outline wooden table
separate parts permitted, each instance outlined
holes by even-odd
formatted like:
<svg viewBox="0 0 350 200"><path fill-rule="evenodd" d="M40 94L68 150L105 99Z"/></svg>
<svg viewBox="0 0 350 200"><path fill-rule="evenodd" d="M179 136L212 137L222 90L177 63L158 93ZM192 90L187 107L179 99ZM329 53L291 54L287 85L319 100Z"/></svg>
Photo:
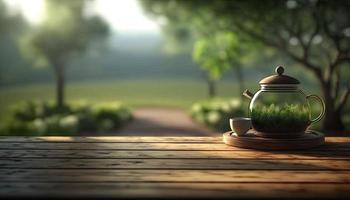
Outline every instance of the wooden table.
<svg viewBox="0 0 350 200"><path fill-rule="evenodd" d="M334 198L343 197L350 197L350 138L340 137L328 137L326 146L306 151L273 151L268 152L235 148L222 144L222 137L1 137L0 142L0 197L70 197L147 198L198 197L261 198L330 197Z"/></svg>

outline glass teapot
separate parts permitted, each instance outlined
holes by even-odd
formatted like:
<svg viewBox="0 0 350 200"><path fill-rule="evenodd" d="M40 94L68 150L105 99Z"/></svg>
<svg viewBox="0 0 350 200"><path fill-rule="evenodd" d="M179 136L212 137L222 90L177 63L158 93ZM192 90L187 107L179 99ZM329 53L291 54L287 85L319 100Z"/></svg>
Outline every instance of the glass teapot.
<svg viewBox="0 0 350 200"><path fill-rule="evenodd" d="M251 101L249 107L250 115L253 127L256 131L256 134L263 137L297 137L303 134L309 125L312 123L320 121L323 117L325 112L325 105L323 100L317 95L307 95L297 86L301 83L297 79L283 74L285 69L281 66L278 66L275 70L276 74L265 78L259 82L261 89L254 94L247 90L242 94L252 100ZM321 112L315 119L311 119L311 109L309 103L309 99L315 99L321 104L322 108Z"/></svg>

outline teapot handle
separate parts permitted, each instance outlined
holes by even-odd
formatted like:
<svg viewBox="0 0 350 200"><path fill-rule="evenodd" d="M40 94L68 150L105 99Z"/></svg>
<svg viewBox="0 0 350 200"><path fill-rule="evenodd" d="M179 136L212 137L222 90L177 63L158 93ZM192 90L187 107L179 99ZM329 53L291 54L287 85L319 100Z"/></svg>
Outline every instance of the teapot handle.
<svg viewBox="0 0 350 200"><path fill-rule="evenodd" d="M315 99L321 104L322 108L321 112L315 119L311 119L311 123L314 123L320 121L323 117L325 113L325 104L324 102L319 96L315 95L307 95L306 98L308 100L312 98Z"/></svg>

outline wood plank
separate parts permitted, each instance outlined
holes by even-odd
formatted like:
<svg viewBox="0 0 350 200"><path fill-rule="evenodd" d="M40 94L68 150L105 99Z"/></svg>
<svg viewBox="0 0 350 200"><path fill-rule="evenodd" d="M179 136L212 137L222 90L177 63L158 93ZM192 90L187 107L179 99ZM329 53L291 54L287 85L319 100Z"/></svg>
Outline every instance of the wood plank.
<svg viewBox="0 0 350 200"><path fill-rule="evenodd" d="M27 136L29 137L17 136L0 136L0 143L6 142L6 143L10 142L14 143L23 142L35 143L40 142L54 142L61 143L59 142L70 143L82 142L87 143L119 143L163 143L161 142L169 143L173 143L171 142L178 143L222 143L222 139L221 135L217 137L168 137L160 136L162 137L144 136L107 136L85 137L78 137L56 136L49 136L35 137Z"/></svg>
<svg viewBox="0 0 350 200"><path fill-rule="evenodd" d="M5 197L56 197L69 197L92 198L96 197L105 198L188 198L194 197L215 198L225 197L234 198L280 198L284 197L293 198L334 198L336 199L350 197L349 189L350 184L299 184L243 183L0 183L0 196Z"/></svg>
<svg viewBox="0 0 350 200"><path fill-rule="evenodd" d="M160 143L162 142L169 143L173 142L178 143L196 142L203 143L222 143L222 136L220 135L216 137L168 137L138 136L107 136L85 137L78 137L56 136L43 136L39 137L23 136L0 136L0 142L8 143L9 142L13 143L22 142L54 142L61 143L59 142L70 143L82 142L87 143L101 143L99 142L106 143L135 143L133 142L140 143L155 143L153 142ZM333 142L340 143L338 142L346 143L350 143L350 137L326 137L326 142Z"/></svg>
<svg viewBox="0 0 350 200"><path fill-rule="evenodd" d="M39 149L45 150L52 149L64 149L68 150L72 149L89 150L96 150L100 149L109 150L140 150L144 151L149 150L208 150L235 151L239 150L240 151L244 150L251 151L251 150L244 149L236 147L229 146L223 143L214 143L210 144L200 143L50 143L46 142L36 143L9 143L3 143L0 145L0 149L4 150L9 149ZM340 143L327 143L324 145L319 147L313 148L313 150L332 151L350 150L350 143L338 142Z"/></svg>
<svg viewBox="0 0 350 200"><path fill-rule="evenodd" d="M59 168L70 169L175 169L173 170L182 169L228 169L232 170L236 169L249 170L350 170L350 160L300 160L290 159L286 160L278 159L280 160L268 159L263 160L249 159L22 159L24 158L15 159L9 158L11 159L0 159L0 168L5 169L30 169L28 168L41 169Z"/></svg>
<svg viewBox="0 0 350 200"><path fill-rule="evenodd" d="M191 151L153 151L107 150L92 150L94 151L86 150L0 150L0 158L62 158L80 159L84 158L88 159L97 158L101 159L105 158L120 159L118 158L139 159L143 158L146 159L154 158L161 159L171 159L175 158L180 159L193 159L200 158L217 159L221 158L230 159L281 159L350 159L350 151L315 151L311 150L307 151L273 151L269 152L259 151Z"/></svg>
<svg viewBox="0 0 350 200"><path fill-rule="evenodd" d="M249 183L350 183L350 171L279 171L257 170L88 170L84 169L74 170L68 169L64 170L60 169L2 169L0 172L1 182L66 182L137 182L185 182L230 183L241 183L245 182Z"/></svg>
<svg viewBox="0 0 350 200"><path fill-rule="evenodd" d="M98 149L119 150L179 150L224 150L239 149L237 148L233 148L222 143L218 144L204 144L200 143L196 144L176 143L116 143L52 143L42 142L40 143L5 143L1 144L0 149L40 149L45 150L50 149L57 150L61 149L62 150L73 150L71 149L80 150L94 150Z"/></svg>

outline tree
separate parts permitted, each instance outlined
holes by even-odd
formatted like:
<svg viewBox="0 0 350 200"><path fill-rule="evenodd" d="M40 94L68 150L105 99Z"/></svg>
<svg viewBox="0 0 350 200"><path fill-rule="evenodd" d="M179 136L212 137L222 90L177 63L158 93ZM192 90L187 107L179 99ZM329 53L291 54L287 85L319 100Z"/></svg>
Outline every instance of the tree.
<svg viewBox="0 0 350 200"><path fill-rule="evenodd" d="M244 89L243 78L243 74L241 73L241 69L239 61L241 55L237 39L235 35L231 32L220 32L213 35L209 35L197 40L194 46L193 55L193 59L205 70L210 74L209 80L213 82L221 78L224 73L230 69L234 69L239 85L240 90L242 93ZM209 94L215 94L215 90L211 89L212 92ZM209 88L214 88L210 87L210 83Z"/></svg>
<svg viewBox="0 0 350 200"><path fill-rule="evenodd" d="M0 63L0 84L3 84L12 79L14 76L10 71L16 72L18 67L25 64L21 58L18 51L17 44L16 40L23 31L27 26L26 22L20 14L16 12L9 12L9 8L7 6L4 1L0 0L0 58L1 56ZM7 70L11 67L12 70Z"/></svg>
<svg viewBox="0 0 350 200"><path fill-rule="evenodd" d="M74 55L84 52L92 41L97 39L106 37L108 33L108 28L104 21L97 16L91 16L86 14L85 10L87 1L83 0L45 0L45 7L46 15L42 23L24 35L20 42L25 56L31 59L38 65L51 66L54 72L56 81L56 105L58 110L62 110L64 103L65 73L68 62L72 59Z"/></svg>
<svg viewBox="0 0 350 200"><path fill-rule="evenodd" d="M141 2L146 11L154 17L159 18L158 21L164 21L169 23L162 23L162 29L172 51L192 51L193 60L206 72L205 77L208 84L208 89L209 97L213 97L216 93L215 84L224 74L231 70L234 70L241 93L244 89L244 81L240 59L248 48L240 46L236 36L231 32L227 31L221 32L210 31L215 29L215 25L207 24L204 26L193 26L193 22L185 19L187 15L178 10L173 10L176 5L176 1L148 1L146 0ZM162 5L159 7L156 5Z"/></svg>
<svg viewBox="0 0 350 200"><path fill-rule="evenodd" d="M1 35L8 32L15 31L16 31L26 25L25 24L25 23L22 17L22 16L17 13L12 13L8 12L8 9L5 3L1 0L0 1L0 35Z"/></svg>
<svg viewBox="0 0 350 200"><path fill-rule="evenodd" d="M205 1L195 0L176 0L164 2L157 0L148 0L144 3L147 10L157 16L166 16L172 19L174 15L188 22L198 29L208 29L213 32L227 31L231 31L236 34L243 45L245 41L256 42L273 49L278 53L282 53L292 59L302 68L311 72L318 81L324 98L327 110L323 124L323 128L327 130L344 130L344 125L342 119L343 112L350 94L350 82L349 77L345 77L344 72L349 71L350 59L350 2L345 0L334 1L330 0L267 0L261 1L249 0L241 1L219 0L209 0ZM176 15L177 10L181 12Z"/></svg>
<svg viewBox="0 0 350 200"><path fill-rule="evenodd" d="M1 34L7 31L10 28L9 24L10 25L12 19L8 12L7 13L7 8L5 4L2 0L0 0L0 34Z"/></svg>

